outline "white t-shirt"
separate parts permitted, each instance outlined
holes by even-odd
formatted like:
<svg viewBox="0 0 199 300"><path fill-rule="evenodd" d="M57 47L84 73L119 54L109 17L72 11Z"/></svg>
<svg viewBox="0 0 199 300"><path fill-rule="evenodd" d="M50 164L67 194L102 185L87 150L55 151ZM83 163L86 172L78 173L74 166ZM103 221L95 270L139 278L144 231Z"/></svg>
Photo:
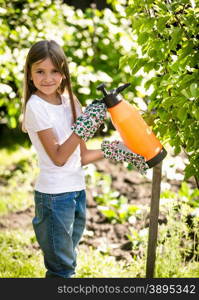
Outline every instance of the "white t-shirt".
<svg viewBox="0 0 199 300"><path fill-rule="evenodd" d="M45 129L52 128L55 135L60 145L64 143L68 137L72 134L71 125L72 115L69 98L65 95L61 97L62 101L62 104L58 105L51 104L36 95L32 95L28 101L26 106L25 117L25 127L32 143L36 150L38 157L40 172L35 185L35 190L45 193L53 194L66 192L79 191L85 188L85 180L84 171L81 165L80 146L78 146L63 166L60 167L55 165L46 152L38 136L37 132Z"/></svg>

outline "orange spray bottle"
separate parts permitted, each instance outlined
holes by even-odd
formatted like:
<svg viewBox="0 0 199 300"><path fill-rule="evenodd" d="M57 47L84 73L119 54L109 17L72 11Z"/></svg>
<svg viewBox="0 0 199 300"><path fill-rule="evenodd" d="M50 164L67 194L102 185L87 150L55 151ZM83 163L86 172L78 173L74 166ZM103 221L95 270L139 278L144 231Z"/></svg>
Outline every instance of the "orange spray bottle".
<svg viewBox="0 0 199 300"><path fill-rule="evenodd" d="M164 159L167 154L167 152L163 147L160 142L150 128L146 123L137 109L135 108L129 103L123 99L119 93L129 86L129 83L123 85L117 88L112 90L108 93L105 88L105 84L103 83L96 88L103 92L104 96L102 100L106 105L111 117L112 122L114 126L119 133L125 145L132 151L144 157L149 167L152 168Z"/></svg>

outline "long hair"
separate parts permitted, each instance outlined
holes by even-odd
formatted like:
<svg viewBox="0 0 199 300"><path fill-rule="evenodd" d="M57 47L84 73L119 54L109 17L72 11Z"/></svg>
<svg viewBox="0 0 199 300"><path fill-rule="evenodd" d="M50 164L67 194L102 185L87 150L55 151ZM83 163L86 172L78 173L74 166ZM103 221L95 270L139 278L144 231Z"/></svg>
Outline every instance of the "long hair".
<svg viewBox="0 0 199 300"><path fill-rule="evenodd" d="M69 95L71 108L73 117L73 122L76 121L77 116L75 106L75 102L79 102L73 94L68 65L66 56L62 48L53 40L43 40L34 44L30 49L27 56L25 64L24 72L23 95L23 100L22 111L23 115L22 124L22 129L25 133L26 131L24 124L24 120L26 105L31 95L36 91L36 87L31 79L31 69L33 64L39 61L45 60L46 58L50 58L53 64L56 68L63 76L62 81L57 91L60 95L67 91Z"/></svg>

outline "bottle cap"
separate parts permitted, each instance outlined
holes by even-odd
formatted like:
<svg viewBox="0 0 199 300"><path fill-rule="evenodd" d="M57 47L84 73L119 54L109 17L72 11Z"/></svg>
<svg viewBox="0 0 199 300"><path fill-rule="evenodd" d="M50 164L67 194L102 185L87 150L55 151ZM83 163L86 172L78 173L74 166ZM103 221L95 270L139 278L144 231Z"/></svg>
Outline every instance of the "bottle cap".
<svg viewBox="0 0 199 300"><path fill-rule="evenodd" d="M99 90L103 92L104 96L102 99L102 102L103 100L107 107L108 108L110 108L118 104L118 103L122 101L122 98L120 94L118 94L130 85L130 83L125 84L119 87L108 92L107 91L105 88L105 84L103 83L97 87L97 90Z"/></svg>

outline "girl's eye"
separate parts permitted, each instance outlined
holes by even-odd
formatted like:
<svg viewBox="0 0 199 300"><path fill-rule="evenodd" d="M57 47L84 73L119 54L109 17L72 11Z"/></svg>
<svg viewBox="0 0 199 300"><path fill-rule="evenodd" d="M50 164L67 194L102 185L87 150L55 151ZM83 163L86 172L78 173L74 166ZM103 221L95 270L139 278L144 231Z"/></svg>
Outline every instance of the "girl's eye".
<svg viewBox="0 0 199 300"><path fill-rule="evenodd" d="M39 71L36 71L36 73L41 74L45 73L41 70L37 70ZM55 73L59 73L59 71L58 70L54 70L51 72Z"/></svg>

